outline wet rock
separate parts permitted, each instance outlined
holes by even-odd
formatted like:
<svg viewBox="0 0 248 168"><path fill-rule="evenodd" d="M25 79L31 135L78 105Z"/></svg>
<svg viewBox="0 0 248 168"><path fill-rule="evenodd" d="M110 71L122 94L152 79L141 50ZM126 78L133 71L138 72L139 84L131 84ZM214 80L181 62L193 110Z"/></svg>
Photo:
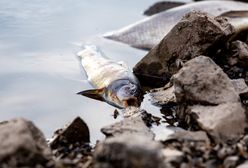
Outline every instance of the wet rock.
<svg viewBox="0 0 248 168"><path fill-rule="evenodd" d="M172 80L173 80L177 102L184 102L192 104L212 105L216 105L224 103L238 102L240 101L239 96L235 90L231 81L221 68L214 63L210 58L203 56L199 56L187 62L179 72L173 76Z"/></svg>
<svg viewBox="0 0 248 168"><path fill-rule="evenodd" d="M200 55L212 55L216 50L218 48L225 43L225 42L234 32L233 27L224 19L219 18L217 19L214 18L205 13L197 12L194 11L189 13L164 37L162 41L149 52L134 68L134 72L139 79L142 85L148 85L153 87L157 87L162 86L169 81L170 77L174 74L180 69L184 62L193 58Z"/></svg>
<svg viewBox="0 0 248 168"><path fill-rule="evenodd" d="M191 107L190 112L190 113L195 115L194 119L198 124L200 128L208 132L211 136L216 142L233 142L237 141L244 132L244 131L247 126L246 121L245 110L242 106L241 103L226 103L215 106L209 106L195 105Z"/></svg>
<svg viewBox="0 0 248 168"><path fill-rule="evenodd" d="M146 136L147 138L152 139L154 138L154 134L151 131L147 126L143 119L142 111L138 109L125 109L127 110L123 113L127 113L125 118L121 121L109 126L106 126L101 129L102 133L106 135L107 137L112 136L117 137L123 134L140 135Z"/></svg>
<svg viewBox="0 0 248 168"><path fill-rule="evenodd" d="M160 143L153 141L146 137L142 136L124 134L116 137L109 138L102 142L97 145L94 154L94 158L95 168L112 168L116 167L121 168L140 168L144 167L149 168L164 168L163 162L164 158L162 152L162 146Z"/></svg>
<svg viewBox="0 0 248 168"><path fill-rule="evenodd" d="M209 145L210 143L210 141L206 133L207 132L201 131L194 131L196 132L188 131L179 131L177 132L176 132L168 136L170 137L167 138L167 142L169 140L186 141L194 141L203 142Z"/></svg>
<svg viewBox="0 0 248 168"><path fill-rule="evenodd" d="M47 144L43 134L33 123L24 119L19 118L15 119L9 121L0 123L0 167L34 167L37 165L48 167L49 162L52 158L51 152Z"/></svg>
<svg viewBox="0 0 248 168"><path fill-rule="evenodd" d="M90 137L89 130L87 125L80 117L76 117L70 124L63 129L56 132L54 137L52 141L50 143L51 148L54 149L59 147L59 146L71 144L78 143L82 144L91 142L90 141Z"/></svg>
<svg viewBox="0 0 248 168"><path fill-rule="evenodd" d="M174 91L174 86L170 86L166 85L165 87L155 89L151 91L150 95L152 104L156 105L157 106L171 105L175 105L177 103Z"/></svg>
<svg viewBox="0 0 248 168"><path fill-rule="evenodd" d="M53 139L50 143L50 146L52 149L53 154L60 163L61 167L67 167L80 168L86 165L91 162L92 154L92 148L89 143L90 141L90 137L89 130L87 125L80 117L76 117L73 121L64 128L59 130L55 132L55 135Z"/></svg>

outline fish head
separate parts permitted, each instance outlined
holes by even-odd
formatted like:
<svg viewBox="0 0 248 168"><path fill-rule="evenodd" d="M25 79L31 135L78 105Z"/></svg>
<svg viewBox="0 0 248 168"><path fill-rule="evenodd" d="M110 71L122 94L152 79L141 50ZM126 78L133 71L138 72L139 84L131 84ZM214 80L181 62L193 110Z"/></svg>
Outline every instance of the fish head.
<svg viewBox="0 0 248 168"><path fill-rule="evenodd" d="M119 80L114 82L108 87L106 91L107 91L105 99L111 104L117 107L121 108L125 108L129 106L132 106L139 107L141 103L142 99L142 91L140 85L127 79L128 80L123 79L125 80Z"/></svg>

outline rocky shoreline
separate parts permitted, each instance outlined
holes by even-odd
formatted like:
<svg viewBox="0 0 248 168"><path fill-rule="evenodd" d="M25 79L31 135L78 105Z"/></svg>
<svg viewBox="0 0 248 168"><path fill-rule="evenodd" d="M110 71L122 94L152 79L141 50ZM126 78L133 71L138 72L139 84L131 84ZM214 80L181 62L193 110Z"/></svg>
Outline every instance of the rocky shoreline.
<svg viewBox="0 0 248 168"><path fill-rule="evenodd" d="M163 118L170 126L182 128L164 139L155 140L155 135L151 129L152 125L159 125L165 127L160 119L141 109L132 107L122 110L124 116L123 120L114 124L101 129L102 133L106 135L106 139L98 142L93 147L90 143L90 134L87 125L80 117L76 118L66 127L55 132L53 139L48 142L41 131L31 122L24 119L14 119L0 123L0 167L5 168L11 167L60 168L111 168L115 167L122 168L139 168L144 167L149 168L178 167L182 168L195 167L221 167L230 168L235 167L242 168L248 166L248 131L247 127L248 101L248 32L242 32L235 36L236 31L225 18L215 18L205 13L197 12L191 12L184 17L164 38L159 44L149 51L147 55L134 67L134 71L143 86L153 88L149 90L153 104L160 107Z"/></svg>

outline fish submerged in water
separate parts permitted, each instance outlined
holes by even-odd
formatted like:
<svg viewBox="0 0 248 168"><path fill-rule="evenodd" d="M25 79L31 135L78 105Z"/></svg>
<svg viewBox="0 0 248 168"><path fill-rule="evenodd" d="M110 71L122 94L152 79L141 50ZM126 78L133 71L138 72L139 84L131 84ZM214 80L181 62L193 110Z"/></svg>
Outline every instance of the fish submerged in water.
<svg viewBox="0 0 248 168"><path fill-rule="evenodd" d="M117 63L107 58L103 54L96 46L92 45L86 45L83 50L77 53L80 60L80 62L86 73L89 81L96 89L83 91L78 93L78 94L98 100L107 102L109 104L114 106L118 108L125 108L129 106L134 106L139 107L142 99L142 93L141 88L139 82L132 72L122 63Z"/></svg>
<svg viewBox="0 0 248 168"><path fill-rule="evenodd" d="M248 29L248 3L237 2L231 1L203 1L201 2L189 3L181 6L172 8L154 15L153 15L133 24L125 27L119 30L109 33L102 35L106 38L125 43L137 48L146 49L150 49L160 42L163 38L182 18L185 14L193 10L205 12L210 14L214 16L226 16L230 18L234 15L236 20L233 23L231 18L229 21L234 27L234 28L239 30L241 25L243 29L244 27ZM238 20L242 17L246 17L246 19Z"/></svg>

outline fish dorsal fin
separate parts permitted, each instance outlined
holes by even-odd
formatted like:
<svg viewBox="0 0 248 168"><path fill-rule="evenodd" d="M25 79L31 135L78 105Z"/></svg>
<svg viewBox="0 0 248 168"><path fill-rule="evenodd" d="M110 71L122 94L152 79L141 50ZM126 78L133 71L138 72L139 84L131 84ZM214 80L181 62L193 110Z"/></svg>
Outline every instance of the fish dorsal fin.
<svg viewBox="0 0 248 168"><path fill-rule="evenodd" d="M181 6L187 3L182 2L178 2L164 1L160 1L162 2L158 2L154 4L144 11L144 15L149 16L153 15L166 10L176 7Z"/></svg>
<svg viewBox="0 0 248 168"><path fill-rule="evenodd" d="M221 14L220 16L232 18L237 18L248 17L248 10L244 10L246 11L229 11Z"/></svg>
<svg viewBox="0 0 248 168"><path fill-rule="evenodd" d="M100 88L102 89L94 89L82 91L77 93L77 94L81 95L97 100L101 101L105 101L103 95L105 91L105 88Z"/></svg>

